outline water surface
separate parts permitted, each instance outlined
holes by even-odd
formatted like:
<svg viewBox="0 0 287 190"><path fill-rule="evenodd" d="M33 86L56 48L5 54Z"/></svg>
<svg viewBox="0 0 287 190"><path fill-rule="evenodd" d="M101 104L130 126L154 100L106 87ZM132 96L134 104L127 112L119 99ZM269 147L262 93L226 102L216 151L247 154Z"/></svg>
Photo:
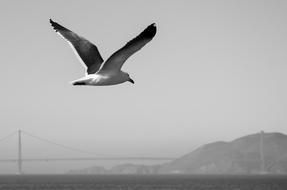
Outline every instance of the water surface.
<svg viewBox="0 0 287 190"><path fill-rule="evenodd" d="M20 176L6 175L0 175L0 190L28 190L32 189L39 190L66 190L70 189L85 190L134 190L132 189L139 190L287 190L287 176L222 176L224 175L216 176L183 175L24 175Z"/></svg>

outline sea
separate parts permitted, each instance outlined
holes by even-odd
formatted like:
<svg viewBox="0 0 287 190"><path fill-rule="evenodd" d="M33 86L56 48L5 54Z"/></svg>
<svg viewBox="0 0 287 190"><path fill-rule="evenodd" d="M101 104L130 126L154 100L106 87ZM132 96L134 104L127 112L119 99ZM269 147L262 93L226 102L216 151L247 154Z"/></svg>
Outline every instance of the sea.
<svg viewBox="0 0 287 190"><path fill-rule="evenodd" d="M262 175L258 176L220 175L206 175L202 176L198 175L17 175L0 175L0 190L287 190L287 176L280 175L276 176Z"/></svg>

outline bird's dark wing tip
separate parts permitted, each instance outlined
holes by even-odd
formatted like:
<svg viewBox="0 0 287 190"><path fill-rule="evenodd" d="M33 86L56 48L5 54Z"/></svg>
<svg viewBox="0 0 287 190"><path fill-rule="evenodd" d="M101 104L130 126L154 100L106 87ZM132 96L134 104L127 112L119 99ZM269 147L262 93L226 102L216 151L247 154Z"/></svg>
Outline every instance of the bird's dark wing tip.
<svg viewBox="0 0 287 190"><path fill-rule="evenodd" d="M55 22L50 18L49 21L54 30L57 32L60 30L69 30L59 24Z"/></svg>
<svg viewBox="0 0 287 190"><path fill-rule="evenodd" d="M149 38L153 38L155 35L157 30L156 23L153 23L147 27L144 31L143 33L145 36L145 37Z"/></svg>
<svg viewBox="0 0 287 190"><path fill-rule="evenodd" d="M50 17L49 20L50 24L54 27L55 23Z"/></svg>

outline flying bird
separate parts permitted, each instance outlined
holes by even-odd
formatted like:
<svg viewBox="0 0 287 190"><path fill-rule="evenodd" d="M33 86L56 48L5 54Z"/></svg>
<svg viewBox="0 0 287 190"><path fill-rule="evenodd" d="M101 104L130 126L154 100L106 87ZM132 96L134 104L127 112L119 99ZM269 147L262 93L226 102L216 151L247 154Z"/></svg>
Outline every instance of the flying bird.
<svg viewBox="0 0 287 190"><path fill-rule="evenodd" d="M102 58L97 47L86 39L50 19L50 23L56 32L67 41L72 48L82 64L86 67L86 75L81 78L71 82L74 85L84 85L99 86L114 85L126 82L127 81L134 83L134 81L130 78L129 74L121 70L122 66L128 58L152 40L156 33L156 27L155 23L150 25L142 32L136 37L127 43L121 48L115 52L105 61Z"/></svg>

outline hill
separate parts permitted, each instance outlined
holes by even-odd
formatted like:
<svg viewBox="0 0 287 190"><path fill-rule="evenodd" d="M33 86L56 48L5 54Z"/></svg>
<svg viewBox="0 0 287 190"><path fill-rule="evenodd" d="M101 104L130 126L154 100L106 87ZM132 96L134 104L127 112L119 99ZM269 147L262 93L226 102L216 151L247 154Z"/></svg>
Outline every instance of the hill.
<svg viewBox="0 0 287 190"><path fill-rule="evenodd" d="M116 166L108 170L101 167L95 167L74 171L68 173L87 174L287 174L287 136L281 133L258 133L256 134L248 135L234 140L230 142L222 142L224 141L215 142L204 145L189 153L175 160L165 164L149 166L132 164L125 164Z"/></svg>
<svg viewBox="0 0 287 190"><path fill-rule="evenodd" d="M229 142L216 142L204 145L200 147L192 152L164 165L160 168L159 173L165 174L168 173L201 174L263 174L261 173L280 174L287 173L287 136L281 133L258 133L239 138Z"/></svg>

